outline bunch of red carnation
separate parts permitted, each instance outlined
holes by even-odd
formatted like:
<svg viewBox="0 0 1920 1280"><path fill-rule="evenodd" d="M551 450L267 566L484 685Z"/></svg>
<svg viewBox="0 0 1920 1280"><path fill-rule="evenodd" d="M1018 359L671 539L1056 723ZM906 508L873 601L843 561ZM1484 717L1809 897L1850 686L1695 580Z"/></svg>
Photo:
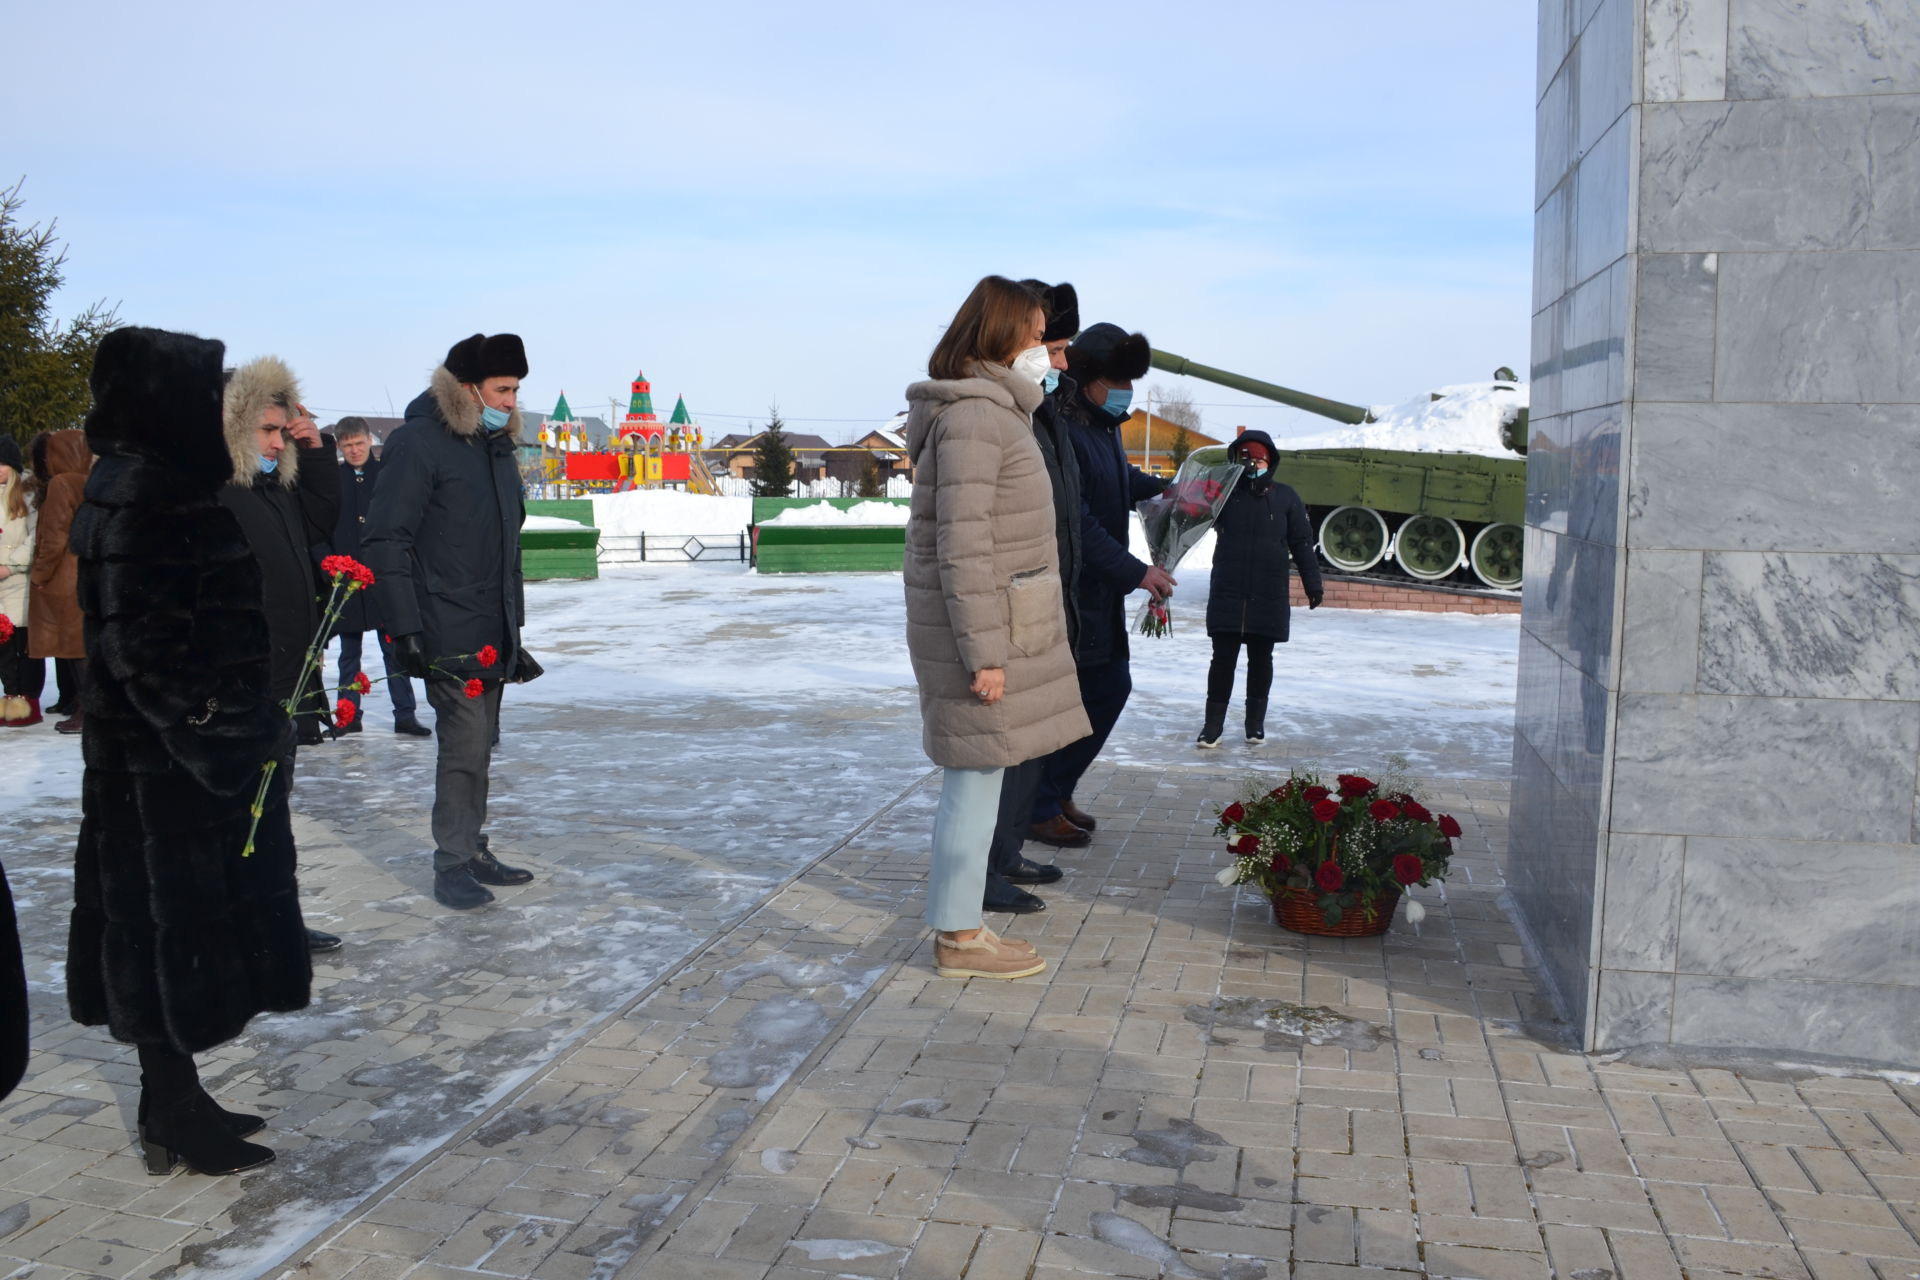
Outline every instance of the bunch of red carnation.
<svg viewBox="0 0 1920 1280"><path fill-rule="evenodd" d="M1329 923L1337 923L1345 911L1360 910L1371 920L1380 908L1390 909L1394 894L1444 878L1461 825L1450 815L1434 813L1402 785L1348 772L1336 775L1330 788L1311 771L1294 771L1282 784L1264 790L1250 788L1249 796L1222 809L1215 831L1226 836L1234 862L1218 875L1222 884L1254 883L1270 896L1293 892L1312 896Z"/></svg>
<svg viewBox="0 0 1920 1280"><path fill-rule="evenodd" d="M333 555L324 558L321 562L322 573L337 583L344 581L348 591L370 589L376 578L369 568L351 557L343 555Z"/></svg>
<svg viewBox="0 0 1920 1280"><path fill-rule="evenodd" d="M10 618L4 614L0 614L0 645L10 642L15 632L15 627Z"/></svg>

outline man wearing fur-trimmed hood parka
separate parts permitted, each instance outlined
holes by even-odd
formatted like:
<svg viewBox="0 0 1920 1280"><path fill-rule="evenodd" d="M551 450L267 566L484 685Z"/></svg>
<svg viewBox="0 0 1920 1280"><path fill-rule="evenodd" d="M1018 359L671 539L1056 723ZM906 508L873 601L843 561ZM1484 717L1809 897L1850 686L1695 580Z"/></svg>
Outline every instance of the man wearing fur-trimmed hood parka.
<svg viewBox="0 0 1920 1280"><path fill-rule="evenodd" d="M487 886L527 884L532 872L500 863L488 849L485 826L492 744L497 733L502 684L534 679L541 670L519 645L525 612L519 541L524 508L515 451L519 426L517 393L528 368L522 340L514 334L474 335L455 344L384 446L382 477L371 502L362 544L376 578L372 608L390 634L400 668L423 681L436 717L438 752L433 812L435 899L452 909L471 909L494 900Z"/></svg>

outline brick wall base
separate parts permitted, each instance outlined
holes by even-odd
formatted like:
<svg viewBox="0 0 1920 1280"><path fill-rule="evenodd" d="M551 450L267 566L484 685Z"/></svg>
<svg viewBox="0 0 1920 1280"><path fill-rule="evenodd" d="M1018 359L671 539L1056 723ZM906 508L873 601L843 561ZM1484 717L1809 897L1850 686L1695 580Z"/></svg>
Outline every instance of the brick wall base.
<svg viewBox="0 0 1920 1280"><path fill-rule="evenodd" d="M1337 577L1324 575L1323 607L1363 609L1382 609L1479 614L1517 614L1521 612L1520 599L1476 594L1421 584ZM1292 604L1297 608L1304 608L1306 603L1304 590L1296 576L1291 583Z"/></svg>

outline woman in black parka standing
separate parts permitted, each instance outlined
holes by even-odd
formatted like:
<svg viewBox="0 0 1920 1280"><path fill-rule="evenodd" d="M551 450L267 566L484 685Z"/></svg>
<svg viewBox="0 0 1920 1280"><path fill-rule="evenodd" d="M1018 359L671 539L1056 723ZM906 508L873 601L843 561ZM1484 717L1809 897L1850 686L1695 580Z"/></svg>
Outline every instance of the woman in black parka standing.
<svg viewBox="0 0 1920 1280"><path fill-rule="evenodd" d="M102 340L90 379L95 404L85 424L88 441L98 456L73 531L87 655L83 801L67 972L71 1015L137 1047L142 1073L138 1124L150 1172L165 1172L181 1159L203 1174L231 1173L270 1161L272 1149L240 1140L265 1122L219 1108L202 1088L191 1056L237 1036L257 1013L301 1009L310 999L311 967L298 901L283 767L266 799L253 854L243 859L253 799L266 760L291 756L293 725L269 692L269 646L259 569L234 517L216 497L233 470L222 427L222 343L159 330L123 327Z"/></svg>
<svg viewBox="0 0 1920 1280"><path fill-rule="evenodd" d="M1307 513L1295 490L1271 477L1275 446L1266 432L1245 431L1229 445L1228 457L1246 470L1215 522L1216 540L1207 613L1207 628L1212 644L1204 724L1195 745L1204 749L1216 748L1222 736L1241 646L1249 653L1244 723L1249 744L1264 743L1266 714L1273 673L1273 647L1290 636L1289 559L1299 574L1311 609L1320 606L1323 588Z"/></svg>

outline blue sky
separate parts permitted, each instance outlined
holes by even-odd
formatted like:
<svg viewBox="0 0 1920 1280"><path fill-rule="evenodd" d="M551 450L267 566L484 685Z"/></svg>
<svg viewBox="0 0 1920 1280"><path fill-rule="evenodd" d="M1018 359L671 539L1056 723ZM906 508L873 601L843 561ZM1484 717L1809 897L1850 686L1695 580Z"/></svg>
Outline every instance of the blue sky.
<svg viewBox="0 0 1920 1280"><path fill-rule="evenodd" d="M0 181L25 175L28 219L57 218L69 251L66 311L103 297L131 321L219 336L235 360L273 351L294 364L322 418L405 405L452 341L476 330L521 332L531 355L527 403L544 411L563 388L579 412L601 411L643 367L664 413L679 392L716 436L779 407L792 426L842 440L900 408L943 324L982 273L1074 281L1085 321L1113 320L1182 355L1339 399L1381 404L1527 362L1535 24L1531 0L1018 5L525 3L158 6L110 3L23 6L8 19L14 54L0 92ZM1294 415L1202 383L1187 384L1216 435L1241 422L1284 430Z"/></svg>

